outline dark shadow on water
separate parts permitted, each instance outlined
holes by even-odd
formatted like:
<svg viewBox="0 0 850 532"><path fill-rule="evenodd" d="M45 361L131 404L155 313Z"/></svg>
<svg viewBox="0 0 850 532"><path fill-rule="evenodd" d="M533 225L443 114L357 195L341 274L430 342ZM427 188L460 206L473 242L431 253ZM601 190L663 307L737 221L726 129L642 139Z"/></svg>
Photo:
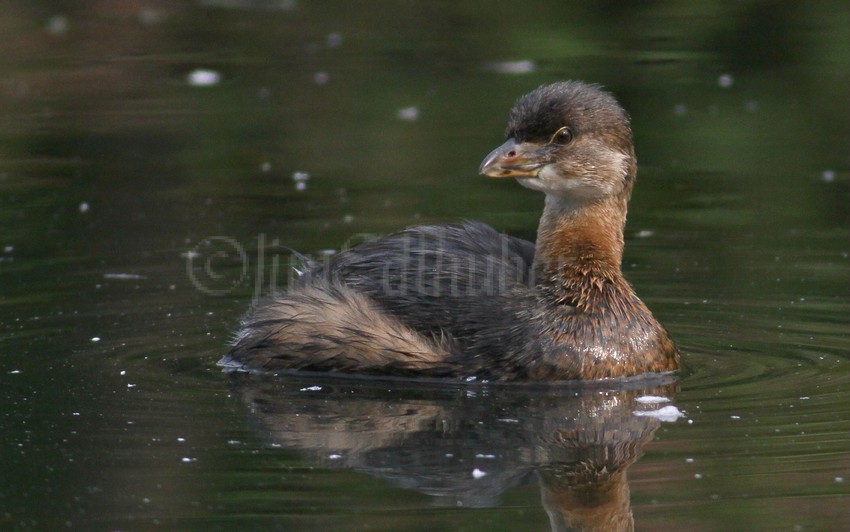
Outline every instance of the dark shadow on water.
<svg viewBox="0 0 850 532"><path fill-rule="evenodd" d="M501 495L514 486L531 482L539 483L542 503L554 530L630 530L634 528L626 470L640 457L663 420L657 413L671 402L638 402L640 396L661 396L672 400L678 384L675 375L615 383L539 385L447 384L334 378L310 376L233 374L233 387L249 408L262 436L271 445L300 451L306 463L329 468L349 468L386 481L396 486L432 495L437 506L498 507Z"/></svg>

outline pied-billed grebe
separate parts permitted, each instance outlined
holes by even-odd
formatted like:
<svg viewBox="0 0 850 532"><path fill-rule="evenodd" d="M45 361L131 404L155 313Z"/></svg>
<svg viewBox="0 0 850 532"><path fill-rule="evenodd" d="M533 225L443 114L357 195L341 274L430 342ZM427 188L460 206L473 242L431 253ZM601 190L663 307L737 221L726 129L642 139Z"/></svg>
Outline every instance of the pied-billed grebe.
<svg viewBox="0 0 850 532"><path fill-rule="evenodd" d="M304 370L391 375L474 377L493 380L555 380L615 378L678 369L678 349L622 275L623 232L628 202L636 176L636 162L628 116L613 97L597 86L571 80L540 87L519 99L511 112L506 141L483 159L479 173L491 177L514 177L525 187L546 193L536 244L501 234L479 222L419 226L345 250L323 265L312 265L288 291L257 304L245 318L232 351L218 363L230 369Z"/></svg>

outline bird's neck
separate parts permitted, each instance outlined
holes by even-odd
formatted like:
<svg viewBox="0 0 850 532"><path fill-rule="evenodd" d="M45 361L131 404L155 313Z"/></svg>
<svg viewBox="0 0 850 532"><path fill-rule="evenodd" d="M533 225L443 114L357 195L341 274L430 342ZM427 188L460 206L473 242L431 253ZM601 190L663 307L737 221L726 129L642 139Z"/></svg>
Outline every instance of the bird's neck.
<svg viewBox="0 0 850 532"><path fill-rule="evenodd" d="M626 285L621 273L621 264L623 252L623 233L627 212L628 192L618 196L605 198L591 202L574 203L554 195L547 195L545 206L538 231L535 260L535 274L539 283L559 291L564 290L568 293L592 291L594 286L613 283Z"/></svg>
<svg viewBox="0 0 850 532"><path fill-rule="evenodd" d="M534 334L541 346L541 355L535 366L529 369L529 375L556 375L560 378L590 379L620 377L646 372L663 372L676 369L678 365L678 351L667 334L622 275L623 232L627 209L628 191L619 196L577 206L548 195L538 234L534 266L536 286L539 292L537 311L546 317Z"/></svg>

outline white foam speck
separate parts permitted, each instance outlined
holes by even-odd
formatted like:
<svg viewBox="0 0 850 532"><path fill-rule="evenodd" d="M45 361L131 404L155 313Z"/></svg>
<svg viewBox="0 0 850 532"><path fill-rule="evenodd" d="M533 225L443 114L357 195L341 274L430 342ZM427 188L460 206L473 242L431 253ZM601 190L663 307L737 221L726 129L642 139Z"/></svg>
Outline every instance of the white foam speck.
<svg viewBox="0 0 850 532"><path fill-rule="evenodd" d="M340 454L332 454L328 456L329 459L334 460L338 460L342 458L342 455Z"/></svg>
<svg viewBox="0 0 850 532"><path fill-rule="evenodd" d="M81 202L78 208L80 213L87 213L90 209L90 205L86 202Z"/></svg>
<svg viewBox="0 0 850 532"><path fill-rule="evenodd" d="M536 71L536 63L532 60L520 60L516 61L508 61L492 62L485 64L485 69L500 74L513 74L513 75L530 73Z"/></svg>
<svg viewBox="0 0 850 532"><path fill-rule="evenodd" d="M137 280L146 279L146 276L141 275L137 274L125 273L107 273L103 275L105 279L128 280Z"/></svg>
<svg viewBox="0 0 850 532"><path fill-rule="evenodd" d="M487 473L477 468L476 468L472 471L472 475L474 479L478 479L482 478L487 475Z"/></svg>
<svg viewBox="0 0 850 532"><path fill-rule="evenodd" d="M199 68L191 72L187 75L187 81L190 86L201 87L213 86L219 84L221 80L221 75L219 72L209 69L203 69Z"/></svg>
<svg viewBox="0 0 850 532"><path fill-rule="evenodd" d="M91 342L96 343L102 340L101 339L101 338L96 336L91 338Z"/></svg>
<svg viewBox="0 0 850 532"><path fill-rule="evenodd" d="M662 396L658 396L647 395L643 396L640 396L635 399L635 401L641 404L652 404L670 402L669 398Z"/></svg>
<svg viewBox="0 0 850 532"><path fill-rule="evenodd" d="M479 459L495 459L496 457L496 455L492 454L476 454L476 456L475 457Z"/></svg>
<svg viewBox="0 0 850 532"><path fill-rule="evenodd" d="M322 390L322 387L320 386L311 386L309 387L301 388L300 391L318 391Z"/></svg>
<svg viewBox="0 0 850 532"><path fill-rule="evenodd" d="M659 409L648 411L633 411L634 415L640 416L653 417L658 419L663 422L674 422L678 419L685 416L677 407L670 405L672 406L666 406Z"/></svg>

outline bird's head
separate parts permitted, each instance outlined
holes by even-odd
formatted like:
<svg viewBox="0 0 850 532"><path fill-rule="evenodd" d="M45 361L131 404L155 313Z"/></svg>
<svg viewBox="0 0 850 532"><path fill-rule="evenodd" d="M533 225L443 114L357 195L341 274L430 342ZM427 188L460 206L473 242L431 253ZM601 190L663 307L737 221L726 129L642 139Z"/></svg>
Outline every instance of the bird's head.
<svg viewBox="0 0 850 532"><path fill-rule="evenodd" d="M598 86L577 81L566 81L543 86L520 98L512 109L504 143L486 156L478 171L483 175L496 178L507 177L517 178L523 186L561 197L573 203L591 202L606 197L630 194L636 173L636 162L628 116L613 97Z"/></svg>

